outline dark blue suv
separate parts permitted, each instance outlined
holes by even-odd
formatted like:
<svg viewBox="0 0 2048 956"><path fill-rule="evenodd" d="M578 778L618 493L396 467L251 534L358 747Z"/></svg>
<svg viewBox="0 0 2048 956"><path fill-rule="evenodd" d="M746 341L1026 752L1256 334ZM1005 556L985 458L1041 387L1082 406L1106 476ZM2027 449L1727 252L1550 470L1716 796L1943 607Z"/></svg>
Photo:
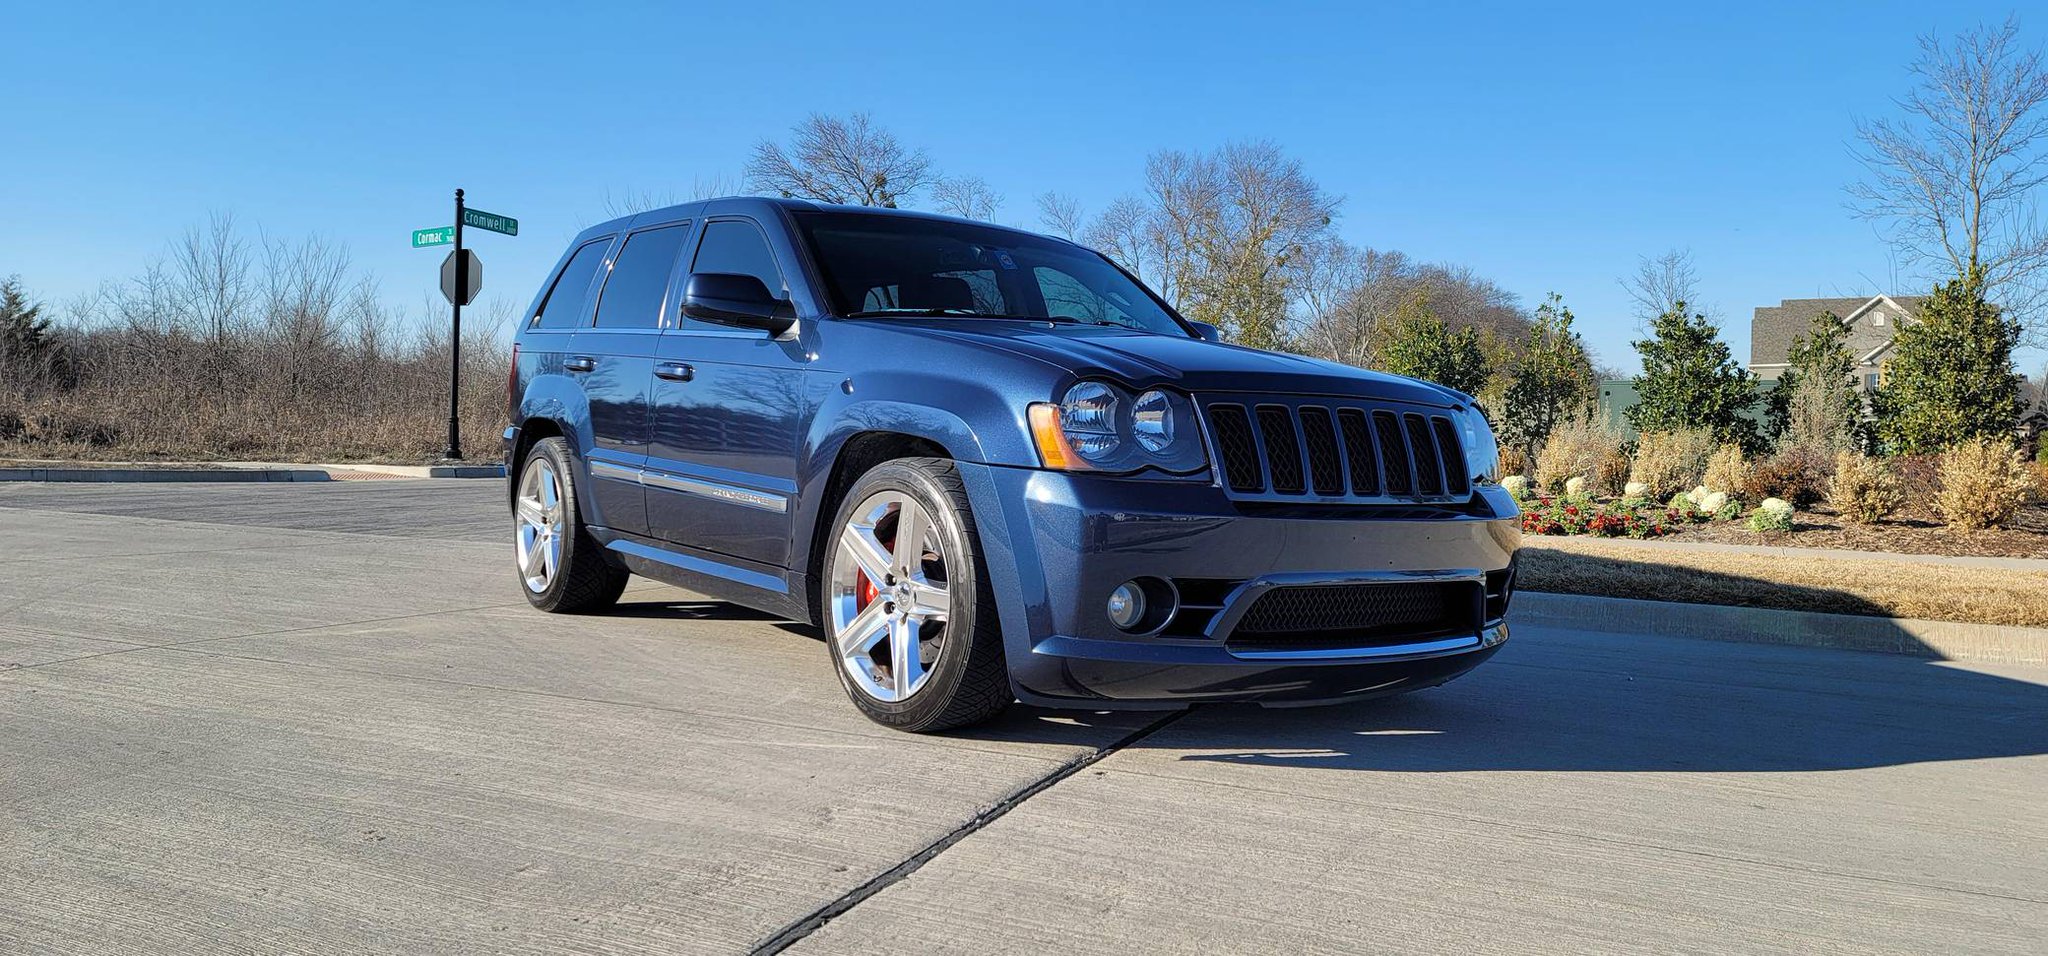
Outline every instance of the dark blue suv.
<svg viewBox="0 0 2048 956"><path fill-rule="evenodd" d="M1392 694L1441 684L1473 668L1501 646L1519 533L1515 503L1496 483L1496 439L1467 394L1313 359L1223 345L1212 327L1188 321L1106 257L1067 241L956 218L756 197L689 203L608 222L579 234L542 288L516 337L505 445L520 578L531 603L550 612L596 611L614 603L632 572L822 627L832 668L860 710L885 725L921 732L982 721L1015 700L1062 707L1168 707L1206 701L1313 703Z"/></svg>

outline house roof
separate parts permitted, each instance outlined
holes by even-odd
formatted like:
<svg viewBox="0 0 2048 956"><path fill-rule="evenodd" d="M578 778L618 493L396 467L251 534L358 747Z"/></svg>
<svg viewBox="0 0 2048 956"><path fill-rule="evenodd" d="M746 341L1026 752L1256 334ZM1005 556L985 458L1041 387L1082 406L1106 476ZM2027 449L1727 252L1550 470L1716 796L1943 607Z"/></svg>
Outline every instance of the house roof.
<svg viewBox="0 0 2048 956"><path fill-rule="evenodd" d="M1916 315L1924 296L1860 296L1856 297L1802 299L1785 299L1776 307L1756 307L1752 324L1750 366L1786 364L1794 340L1805 334L1813 317L1823 312L1831 312L1846 322L1854 320L1874 304L1887 300Z"/></svg>

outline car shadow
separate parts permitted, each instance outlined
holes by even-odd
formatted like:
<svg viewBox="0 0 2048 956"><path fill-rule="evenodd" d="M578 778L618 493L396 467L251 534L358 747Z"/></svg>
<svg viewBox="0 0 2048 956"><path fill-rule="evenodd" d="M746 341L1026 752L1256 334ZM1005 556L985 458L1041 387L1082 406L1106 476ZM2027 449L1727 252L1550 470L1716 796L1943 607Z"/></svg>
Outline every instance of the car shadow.
<svg viewBox="0 0 2048 956"><path fill-rule="evenodd" d="M1639 772L1802 772L2048 754L2048 670L2012 678L1953 663L1888 620L1882 624L1901 653L1831 650L1771 643L1772 635L1755 635L1757 643L1652 634L1684 630L1685 604L1669 604L1639 633L1520 622L1510 611L1511 639L1491 661L1448 685L1399 697L1323 707L1273 710L1252 705L1202 705L1127 746L1172 751L1182 760L1330 770L1424 772L1515 770ZM949 733L963 739L1068 743L1122 739L1160 719L1160 712L1016 707L989 724ZM620 607L619 614L766 621L771 617L717 602L650 602ZM1696 587L1757 588L1765 582L1671 567ZM1850 595L1806 587L1800 597L1834 609L1856 605ZM817 627L780 622L790 634L822 641Z"/></svg>
<svg viewBox="0 0 2048 956"><path fill-rule="evenodd" d="M708 600L647 600L628 597L606 611L606 616L652 619L674 619L746 622L780 622L779 616L735 604Z"/></svg>

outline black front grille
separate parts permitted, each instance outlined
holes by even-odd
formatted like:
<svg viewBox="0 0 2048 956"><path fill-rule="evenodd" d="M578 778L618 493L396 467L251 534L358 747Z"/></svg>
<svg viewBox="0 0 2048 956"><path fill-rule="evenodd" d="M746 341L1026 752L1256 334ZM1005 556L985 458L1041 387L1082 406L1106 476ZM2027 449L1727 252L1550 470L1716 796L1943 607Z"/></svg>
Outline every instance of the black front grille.
<svg viewBox="0 0 2048 956"><path fill-rule="evenodd" d="M1291 410L1281 405L1260 405L1257 410L1257 422L1265 442L1265 456L1270 469L1274 489L1283 494L1300 494L1305 491L1301 445L1297 440Z"/></svg>
<svg viewBox="0 0 2048 956"><path fill-rule="evenodd" d="M1366 647L1387 645L1477 631L1481 597L1478 582L1409 582L1287 586L1275 588L1258 597L1238 621L1228 640L1229 645L1247 647Z"/></svg>
<svg viewBox="0 0 2048 956"><path fill-rule="evenodd" d="M1309 403L1294 404L1217 401L1205 406L1225 485L1238 496L1285 500L1341 500L1361 498L1456 499L1469 497L1472 489L1456 427L1448 416L1383 408L1369 409Z"/></svg>
<svg viewBox="0 0 2048 956"><path fill-rule="evenodd" d="M1238 491L1258 491L1264 488L1264 477L1259 461L1256 440L1248 415L1242 405L1213 406L1210 416L1226 480L1232 489Z"/></svg>

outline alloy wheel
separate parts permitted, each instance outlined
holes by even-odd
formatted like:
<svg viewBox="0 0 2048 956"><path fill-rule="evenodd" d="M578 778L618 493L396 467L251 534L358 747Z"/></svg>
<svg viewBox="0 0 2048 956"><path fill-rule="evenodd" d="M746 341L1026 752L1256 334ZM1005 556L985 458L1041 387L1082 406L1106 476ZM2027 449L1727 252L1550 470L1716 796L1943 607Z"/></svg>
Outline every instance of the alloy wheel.
<svg viewBox="0 0 2048 956"><path fill-rule="evenodd" d="M516 522L516 554L520 573L527 589L536 594L545 592L556 576L560 565L565 522L560 475L551 460L536 454L528 463L522 475L514 503Z"/></svg>
<svg viewBox="0 0 2048 956"><path fill-rule="evenodd" d="M851 682L865 694L882 702L901 702L919 691L925 684L945 638L951 603L942 530L928 510L909 494L891 490L875 494L862 501L838 535L831 567L829 600L834 651Z"/></svg>

